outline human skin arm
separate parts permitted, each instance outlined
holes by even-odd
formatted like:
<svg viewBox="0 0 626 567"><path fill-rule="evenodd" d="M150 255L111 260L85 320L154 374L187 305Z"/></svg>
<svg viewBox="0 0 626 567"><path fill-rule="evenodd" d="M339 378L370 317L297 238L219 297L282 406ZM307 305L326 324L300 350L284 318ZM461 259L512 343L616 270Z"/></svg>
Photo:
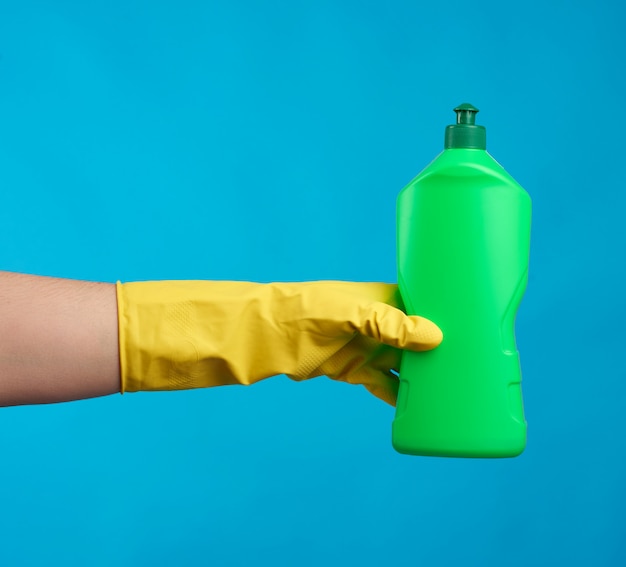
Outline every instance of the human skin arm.
<svg viewBox="0 0 626 567"><path fill-rule="evenodd" d="M28 275L0 271L0 406L53 403L109 395L120 391L120 374L116 291L115 285Z"/></svg>

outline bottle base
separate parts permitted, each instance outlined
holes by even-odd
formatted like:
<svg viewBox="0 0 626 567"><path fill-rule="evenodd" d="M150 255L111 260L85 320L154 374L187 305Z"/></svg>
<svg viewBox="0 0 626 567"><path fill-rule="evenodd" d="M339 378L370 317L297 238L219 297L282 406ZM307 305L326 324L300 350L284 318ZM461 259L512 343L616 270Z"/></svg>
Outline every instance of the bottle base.
<svg viewBox="0 0 626 567"><path fill-rule="evenodd" d="M392 445L397 452L408 455L419 456L462 458L513 458L519 456L526 448L526 439L514 440L503 440L495 443L491 442L477 443L471 445L448 442L439 439L430 443L416 440L405 440L392 436Z"/></svg>

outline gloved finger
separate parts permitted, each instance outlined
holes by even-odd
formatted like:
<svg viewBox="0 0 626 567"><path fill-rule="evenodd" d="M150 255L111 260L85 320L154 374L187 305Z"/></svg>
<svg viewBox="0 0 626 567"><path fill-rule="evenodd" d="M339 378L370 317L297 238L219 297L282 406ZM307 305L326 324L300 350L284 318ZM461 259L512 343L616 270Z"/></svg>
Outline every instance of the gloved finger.
<svg viewBox="0 0 626 567"><path fill-rule="evenodd" d="M360 370L352 374L349 379L350 383L363 385L370 393L387 403L395 407L397 399L399 384L399 380L389 373L378 371L370 367L362 367Z"/></svg>
<svg viewBox="0 0 626 567"><path fill-rule="evenodd" d="M379 344L378 348L375 349L367 360L366 365L385 374L389 374L391 370L399 368L403 350L383 344Z"/></svg>
<svg viewBox="0 0 626 567"><path fill-rule="evenodd" d="M401 310L381 302L375 302L362 312L361 318L357 323L357 330L364 335L375 339L384 344L398 348L419 351L431 350L439 345L443 338L443 333L435 323L423 317L417 316L407 316Z"/></svg>

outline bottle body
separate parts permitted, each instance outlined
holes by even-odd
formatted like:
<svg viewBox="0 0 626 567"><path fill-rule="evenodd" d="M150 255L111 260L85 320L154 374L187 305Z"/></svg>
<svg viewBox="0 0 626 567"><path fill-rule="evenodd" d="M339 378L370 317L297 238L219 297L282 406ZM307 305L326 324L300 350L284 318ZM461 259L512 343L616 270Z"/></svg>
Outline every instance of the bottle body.
<svg viewBox="0 0 626 567"><path fill-rule="evenodd" d="M420 455L469 457L511 457L522 452L527 441L521 389L521 372L514 331L515 316L527 283L530 237L531 202L528 195L484 149L455 148L445 150L399 194L397 209L397 238L399 287L408 313L421 315L437 322L445 337L438 348L424 353L404 352L400 370L400 386L392 439L398 452Z"/></svg>

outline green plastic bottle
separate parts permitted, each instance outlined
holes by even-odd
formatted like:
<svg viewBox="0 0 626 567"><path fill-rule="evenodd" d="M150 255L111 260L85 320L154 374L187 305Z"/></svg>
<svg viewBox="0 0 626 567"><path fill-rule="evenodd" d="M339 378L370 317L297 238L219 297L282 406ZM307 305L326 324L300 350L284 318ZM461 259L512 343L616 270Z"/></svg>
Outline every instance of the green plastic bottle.
<svg viewBox="0 0 626 567"><path fill-rule="evenodd" d="M523 410L520 364L514 334L515 316L527 284L530 239L531 203L529 195L486 151L486 128L475 124L477 109L468 103L455 108L457 123L445 129L445 150L401 191L397 204L397 241L399 286L408 313L421 315L437 322L445 337L438 348L425 353L404 352L400 370L400 385L392 438L394 449L406 454L457 457L512 457L520 454L526 446L526 423Z"/></svg>

